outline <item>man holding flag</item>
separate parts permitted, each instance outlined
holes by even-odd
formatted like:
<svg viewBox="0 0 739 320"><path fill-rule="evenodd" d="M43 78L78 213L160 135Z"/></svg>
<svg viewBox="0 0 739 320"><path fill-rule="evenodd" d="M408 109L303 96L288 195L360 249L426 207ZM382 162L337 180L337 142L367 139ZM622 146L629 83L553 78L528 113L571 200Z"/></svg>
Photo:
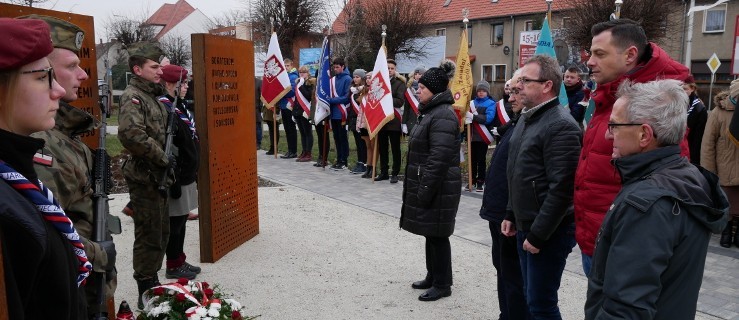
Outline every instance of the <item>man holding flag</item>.
<svg viewBox="0 0 739 320"><path fill-rule="evenodd" d="M323 43L319 69L316 76L315 103L311 103L311 117L315 125L318 141L319 155L318 160L314 166L317 167L326 167L329 147L329 142L327 138L327 130L326 123L331 111L331 108L328 101L331 97L331 72L332 66L330 58L331 53L330 48L330 43L325 36Z"/></svg>
<svg viewBox="0 0 739 320"><path fill-rule="evenodd" d="M283 97L278 103L282 116L283 124L287 141L288 151L279 158L286 159L297 158L297 133L296 124L293 120L293 114L292 109L301 107L297 104L294 86L297 82L298 77L297 69L292 66L292 60L287 57L284 61L284 65L288 76L291 89Z"/></svg>
<svg viewBox="0 0 739 320"><path fill-rule="evenodd" d="M264 63L264 71L262 83L261 99L267 109L274 111L275 117L272 118L273 125L270 129L273 139L273 147L268 154L277 154L277 137L279 136L276 116L279 112L279 109L275 110L275 107L283 97L290 93L294 98L294 92L292 92L292 84L288 74L290 70L286 67L279 46L276 32L272 32L266 59Z"/></svg>
<svg viewBox="0 0 739 320"><path fill-rule="evenodd" d="M335 58L332 63L334 74L330 81L331 91L331 97L327 99L331 109L331 126L334 136L334 141L336 146L337 156L336 163L330 168L336 171L346 169L348 164L349 149L347 131L345 124L347 117L347 111L350 101L350 86L352 79L347 69L343 58Z"/></svg>
<svg viewBox="0 0 739 320"><path fill-rule="evenodd" d="M388 74L390 78L391 92L394 111L394 119L385 124L380 131L378 138L378 145L381 165L380 175L375 178L376 182L390 179L390 183L397 183L401 162L400 145L402 114L401 107L402 109L405 100L404 93L406 90L405 79L396 73L396 62L392 59L387 59L387 64ZM393 164L391 174L392 175L388 176L389 166L389 156L388 141L393 154Z"/></svg>

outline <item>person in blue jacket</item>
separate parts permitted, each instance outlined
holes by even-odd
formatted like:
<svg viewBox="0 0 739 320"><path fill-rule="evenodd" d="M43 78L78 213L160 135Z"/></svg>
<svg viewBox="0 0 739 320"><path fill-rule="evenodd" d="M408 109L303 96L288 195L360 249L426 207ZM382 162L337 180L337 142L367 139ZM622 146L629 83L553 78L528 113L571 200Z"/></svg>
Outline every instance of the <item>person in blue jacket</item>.
<svg viewBox="0 0 739 320"><path fill-rule="evenodd" d="M292 66L292 60L287 57L284 61L285 68L288 72L290 83L293 87L278 103L282 117L282 119L288 146L288 151L279 158L288 159L297 158L297 133L296 124L293 118L292 111L293 107L299 107L295 98L295 83L299 76L297 72L297 69Z"/></svg>
<svg viewBox="0 0 739 320"><path fill-rule="evenodd" d="M494 121L496 114L496 102L490 95L490 85L487 81L483 80L476 85L476 97L473 101L475 108L470 110L467 114L467 123L475 123L479 124L482 130L488 130L487 127ZM472 178L475 180L475 186L468 186L467 189L470 190L474 187L478 192L482 192L485 180L486 168L486 157L488 146L492 141L486 141L477 130L472 128L471 153L470 157Z"/></svg>
<svg viewBox="0 0 739 320"><path fill-rule="evenodd" d="M352 79L347 69L343 58L335 58L332 62L334 73L332 80L334 89L328 101L331 108L331 125L336 147L337 157L336 163L330 167L335 171L346 169L348 162L349 148L347 130L345 126L346 116L346 109L349 105L350 101L350 86Z"/></svg>

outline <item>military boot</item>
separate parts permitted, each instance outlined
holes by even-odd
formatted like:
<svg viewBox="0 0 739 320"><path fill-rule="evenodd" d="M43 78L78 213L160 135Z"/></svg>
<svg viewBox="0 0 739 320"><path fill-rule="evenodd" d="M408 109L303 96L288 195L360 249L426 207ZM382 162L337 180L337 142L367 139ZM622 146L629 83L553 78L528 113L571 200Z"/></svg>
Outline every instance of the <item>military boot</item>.
<svg viewBox="0 0 739 320"><path fill-rule="evenodd" d="M141 280L137 280L138 290L138 294L139 294L137 306L140 310L143 310L145 306L144 305L142 297L144 292L147 290L160 285L160 283L157 277L156 276L151 278Z"/></svg>
<svg viewBox="0 0 739 320"><path fill-rule="evenodd" d="M726 227L723 231L721 235L720 242L720 246L727 248L731 247L732 241L733 229L734 221L729 221Z"/></svg>

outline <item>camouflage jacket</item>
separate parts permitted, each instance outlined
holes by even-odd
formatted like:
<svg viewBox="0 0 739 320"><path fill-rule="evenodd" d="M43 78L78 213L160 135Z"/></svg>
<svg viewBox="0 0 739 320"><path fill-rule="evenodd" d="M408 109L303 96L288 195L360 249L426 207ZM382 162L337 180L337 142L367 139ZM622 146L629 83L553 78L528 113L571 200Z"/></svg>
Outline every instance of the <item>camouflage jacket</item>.
<svg viewBox="0 0 739 320"><path fill-rule="evenodd" d="M123 166L123 173L127 180L143 184L158 184L168 164L168 160L164 152L164 146L166 139L166 129L168 112L166 108L157 98L165 93L163 87L159 84L149 82L139 77L134 76L120 98L120 108L118 137L124 148L131 152L132 158Z"/></svg>
<svg viewBox="0 0 739 320"><path fill-rule="evenodd" d="M92 151L80 140L80 135L91 131L99 126L99 122L90 114L61 101L55 119L56 123L53 129L43 132L36 132L31 136L45 140L45 144L40 153L51 158L51 164L33 163L39 179L51 190L61 206L73 222L74 226L82 238L85 250L96 271L103 272L107 263L107 257L102 248L90 241L94 227L93 204L92 196L93 192L92 180L93 158Z"/></svg>

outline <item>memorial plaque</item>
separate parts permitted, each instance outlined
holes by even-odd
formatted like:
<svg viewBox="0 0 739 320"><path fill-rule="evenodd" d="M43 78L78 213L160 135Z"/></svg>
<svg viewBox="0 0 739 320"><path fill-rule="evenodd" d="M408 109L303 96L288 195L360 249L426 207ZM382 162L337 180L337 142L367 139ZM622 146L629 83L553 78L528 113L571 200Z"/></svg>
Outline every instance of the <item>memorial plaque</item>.
<svg viewBox="0 0 739 320"><path fill-rule="evenodd" d="M0 4L0 17L9 17L11 18L33 14L55 17L62 20L68 21L80 27L85 33L84 39L79 53L80 63L80 67L88 74L89 78L81 83L78 93L78 99L70 104L76 107L82 109L95 116L95 118L100 119L99 99L97 82L97 70L95 44L94 23L93 17L89 16L22 6L6 4ZM81 136L84 142L92 149L96 149L99 143L98 136L98 130L86 133Z"/></svg>
<svg viewBox="0 0 739 320"><path fill-rule="evenodd" d="M201 148L199 173L198 177L200 226L201 258L202 262L214 262L259 233L256 146L254 71L254 51L252 42L233 38L206 34L192 34L193 70L196 122Z"/></svg>

